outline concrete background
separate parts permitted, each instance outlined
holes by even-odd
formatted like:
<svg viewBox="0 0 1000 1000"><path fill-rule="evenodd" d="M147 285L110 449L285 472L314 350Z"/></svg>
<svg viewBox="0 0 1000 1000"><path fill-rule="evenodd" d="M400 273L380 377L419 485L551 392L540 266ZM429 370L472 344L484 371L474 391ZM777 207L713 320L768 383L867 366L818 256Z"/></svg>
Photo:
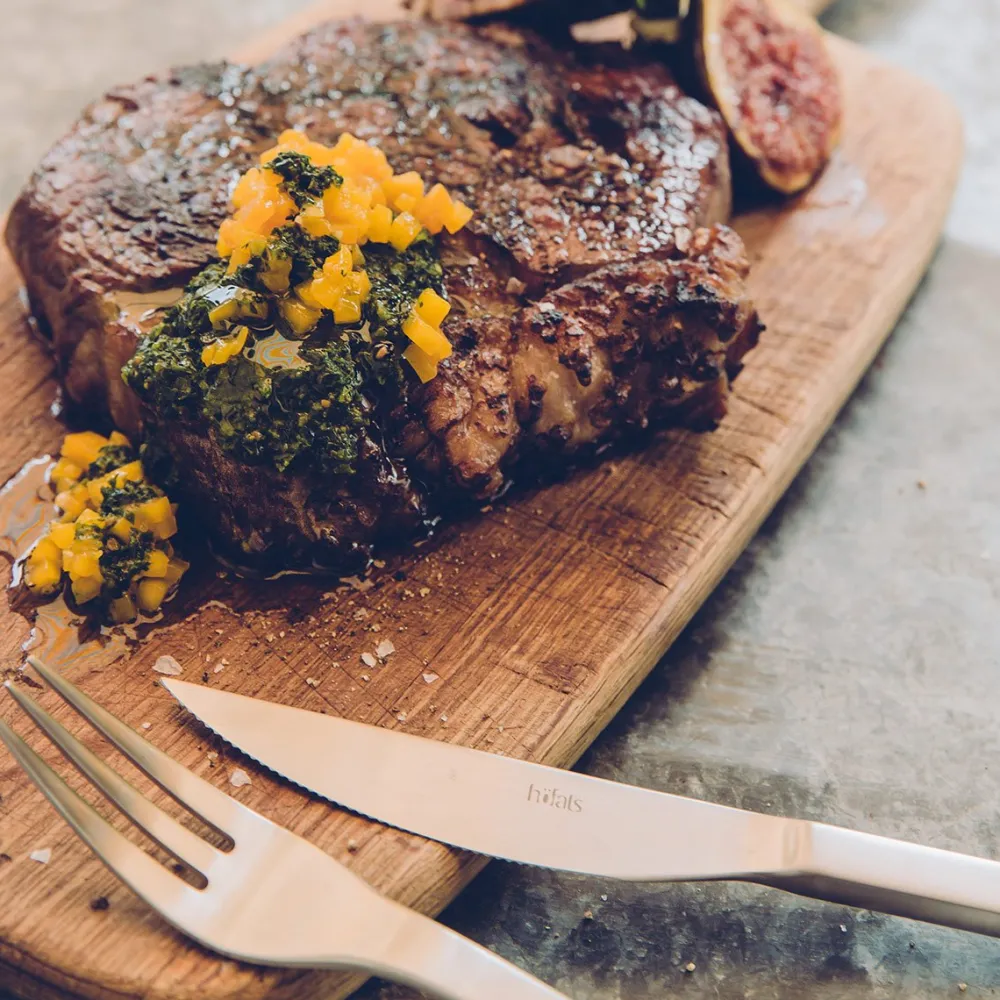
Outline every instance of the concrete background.
<svg viewBox="0 0 1000 1000"><path fill-rule="evenodd" d="M1000 135L1000 0L841 0L825 17L826 26L935 81L961 106L967 124L968 164L939 253L897 331L818 451L752 545L679 642L580 765L595 774L760 810L823 820L995 857L1000 855L1000 614L1000 479L996 444L1000 407L993 371L1000 369ZM938 997L1000 994L1000 942L738 885L630 886L507 866L495 863L446 914L446 921L578 998L852 998ZM101 88L172 62L220 55L303 4L294 0L27 0L0 0L0 205L6 205L46 147ZM397 1000L411 993L376 983L364 990L366 1000Z"/></svg>

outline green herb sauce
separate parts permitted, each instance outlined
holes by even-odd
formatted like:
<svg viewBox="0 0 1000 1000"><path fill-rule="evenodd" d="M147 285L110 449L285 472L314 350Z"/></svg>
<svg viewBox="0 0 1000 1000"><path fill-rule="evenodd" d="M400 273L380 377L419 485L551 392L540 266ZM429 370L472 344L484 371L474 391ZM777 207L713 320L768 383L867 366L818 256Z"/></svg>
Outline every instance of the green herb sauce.
<svg viewBox="0 0 1000 1000"><path fill-rule="evenodd" d="M332 167L315 165L306 154L290 151L283 151L266 164L266 168L282 177L282 186L299 208L319 199L331 185L340 187L344 180Z"/></svg>
<svg viewBox="0 0 1000 1000"><path fill-rule="evenodd" d="M294 222L273 233L265 251L229 276L224 262L210 264L188 284L184 297L141 342L135 355L123 369L123 378L145 404L147 432L156 437L156 424L179 423L209 434L226 453L241 462L269 466L279 471L312 469L326 476L355 472L360 443L380 405L405 400L409 375L402 367L401 353L408 343L401 327L419 293L428 287L443 294L443 275L434 240L425 233L400 254L388 245L366 244L364 266L372 285L359 325L339 327L325 310L317 326L300 340L286 326L278 308L281 298L260 281L270 255L292 260L291 286L310 279L325 259L339 248L335 238L311 238ZM211 309L236 295L250 296L256 314L233 320L250 326L245 350L222 365L205 366L200 359L203 346L224 334L207 319ZM256 344L277 334L295 343L295 365L265 364L255 353ZM255 308L266 302L266 318Z"/></svg>

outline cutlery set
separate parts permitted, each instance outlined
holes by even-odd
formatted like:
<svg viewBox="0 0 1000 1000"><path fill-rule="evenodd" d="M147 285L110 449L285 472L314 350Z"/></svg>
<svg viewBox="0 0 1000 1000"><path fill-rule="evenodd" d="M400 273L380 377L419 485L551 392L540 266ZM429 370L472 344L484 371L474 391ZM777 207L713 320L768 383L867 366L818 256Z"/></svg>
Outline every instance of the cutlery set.
<svg viewBox="0 0 1000 1000"><path fill-rule="evenodd" d="M1000 863L814 822L770 816L595 778L165 678L161 682L180 704L228 742L272 771L332 802L403 830L488 856L556 869L633 881L737 880L1000 937ZM215 833L211 838L200 836L152 803L11 681L5 686L21 708L102 795L178 864L170 868L125 837L62 780L10 727L0 721L0 739L52 805L111 871L171 924L212 951L261 965L355 970L414 986L444 1000L540 1000L563 995L468 939L385 897L315 846L244 806L165 755L34 656L27 660L43 680L175 801Z"/></svg>

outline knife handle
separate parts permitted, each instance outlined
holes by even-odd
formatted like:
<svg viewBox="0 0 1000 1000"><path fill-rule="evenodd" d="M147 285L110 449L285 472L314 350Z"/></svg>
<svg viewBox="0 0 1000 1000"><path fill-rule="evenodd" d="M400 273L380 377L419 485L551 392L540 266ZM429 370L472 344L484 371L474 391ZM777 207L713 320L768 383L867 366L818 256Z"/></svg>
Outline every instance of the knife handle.
<svg viewBox="0 0 1000 1000"><path fill-rule="evenodd" d="M420 989L441 1000L570 1000L566 996L488 950L440 924L413 911L405 909L399 930L380 956L383 967L370 970L381 976Z"/></svg>
<svg viewBox="0 0 1000 1000"><path fill-rule="evenodd" d="M751 879L806 896L866 908L969 931L1000 937L1000 866L998 862L817 823L801 823L788 870L769 877Z"/></svg>

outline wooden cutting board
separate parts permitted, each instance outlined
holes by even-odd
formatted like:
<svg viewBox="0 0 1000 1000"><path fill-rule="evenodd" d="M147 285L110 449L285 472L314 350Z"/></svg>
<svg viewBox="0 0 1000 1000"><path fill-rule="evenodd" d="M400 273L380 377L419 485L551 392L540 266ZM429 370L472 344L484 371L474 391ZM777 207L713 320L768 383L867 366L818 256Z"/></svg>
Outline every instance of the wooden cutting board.
<svg viewBox="0 0 1000 1000"><path fill-rule="evenodd" d="M768 330L737 383L729 415L714 434L668 433L633 457L615 459L544 490L519 494L374 573L367 592L309 578L254 585L207 570L186 584L167 616L130 652L111 642L68 669L75 682L159 746L244 802L310 839L389 894L428 913L437 913L485 862L330 808L275 782L212 741L156 686L152 663L163 652L175 656L190 681L206 677L213 686L552 764L571 765L649 672L746 544L811 452L884 341L928 264L945 217L961 160L961 126L953 105L930 86L842 41L832 41L847 93L843 146L819 183L804 196L738 217L754 263L752 288ZM359 981L342 975L258 970L203 952L164 924L93 860L5 754L0 754L0 984L23 996L195 1000L344 997ZM13 265L3 256L0 266L0 481L57 444L63 429L49 410L57 392L47 352L28 332ZM6 605L0 611L0 656L8 672L18 668L30 625ZM249 54L257 58L322 16L317 9L273 33ZM106 752L101 741L60 707L56 714L91 746ZM359 658L388 638L396 650L373 669ZM395 10L391 0L356 1L352 9L387 16ZM237 791L228 782L237 765L252 773L252 784ZM51 848L48 865L29 859L31 851ZM32 739L51 762L59 758L43 741ZM10 699L2 699L0 714L12 719ZM345 0L325 13L345 14Z"/></svg>

